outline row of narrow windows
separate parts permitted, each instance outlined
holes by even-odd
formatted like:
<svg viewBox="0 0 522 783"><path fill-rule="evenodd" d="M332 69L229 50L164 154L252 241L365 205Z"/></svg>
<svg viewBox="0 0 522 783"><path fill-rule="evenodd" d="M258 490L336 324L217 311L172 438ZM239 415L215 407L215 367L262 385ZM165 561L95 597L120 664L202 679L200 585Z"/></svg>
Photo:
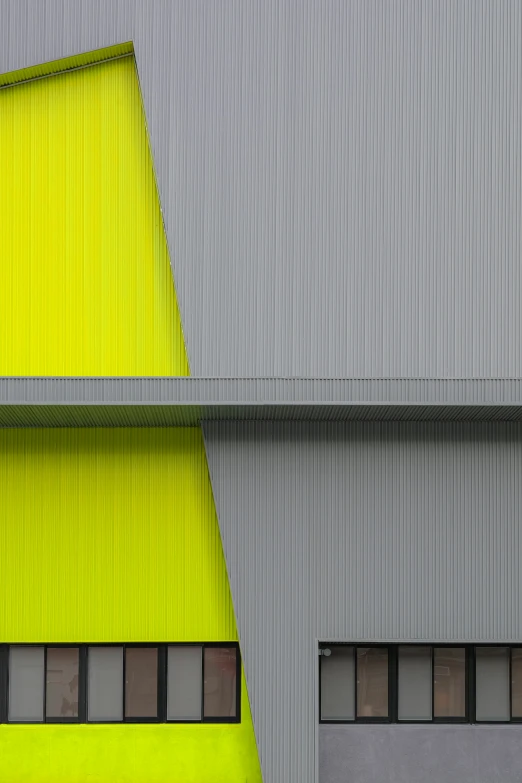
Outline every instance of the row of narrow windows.
<svg viewBox="0 0 522 783"><path fill-rule="evenodd" d="M226 642L219 644L154 644L68 645L1 645L0 650L0 721L77 723L82 722L186 722L237 723L240 719L240 655L237 643Z"/></svg>
<svg viewBox="0 0 522 783"><path fill-rule="evenodd" d="M471 723L490 722L522 722L522 647L496 646L463 646L322 644L319 649L320 721L337 723L412 722Z"/></svg>

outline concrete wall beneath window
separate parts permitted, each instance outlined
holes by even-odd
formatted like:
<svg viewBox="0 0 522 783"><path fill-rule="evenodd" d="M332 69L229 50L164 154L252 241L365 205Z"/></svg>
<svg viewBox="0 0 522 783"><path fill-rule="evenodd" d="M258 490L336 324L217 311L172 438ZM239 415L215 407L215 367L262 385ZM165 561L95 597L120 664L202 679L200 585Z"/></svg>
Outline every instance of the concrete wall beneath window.
<svg viewBox="0 0 522 783"><path fill-rule="evenodd" d="M237 620L265 783L312 783L318 780L318 668L317 641L448 641L518 642L522 641L522 479L522 426L510 424L427 424L367 423L337 424L213 423L204 426L207 454ZM401 754L388 755L370 742L354 760L365 761L368 781L406 781L401 778ZM452 728L441 751L441 762L458 771L460 754L469 754L466 765L478 764L480 739L471 741L465 731L452 751ZM423 740L417 753L426 754L428 766L438 746ZM522 750L519 762L512 756L511 774L522 771ZM513 735L522 740L522 727Z"/></svg>
<svg viewBox="0 0 522 783"><path fill-rule="evenodd" d="M319 731L319 783L432 783L520 783L522 766L522 726L361 726L322 726Z"/></svg>

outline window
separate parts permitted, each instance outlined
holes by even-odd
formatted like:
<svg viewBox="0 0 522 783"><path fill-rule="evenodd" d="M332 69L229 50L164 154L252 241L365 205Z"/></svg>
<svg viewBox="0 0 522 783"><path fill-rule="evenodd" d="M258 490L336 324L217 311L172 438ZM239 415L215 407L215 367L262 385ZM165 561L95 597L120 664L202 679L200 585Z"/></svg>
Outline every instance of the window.
<svg viewBox="0 0 522 783"><path fill-rule="evenodd" d="M167 711L167 720L192 721L201 721L202 705L202 648L198 646L169 646L168 651Z"/></svg>
<svg viewBox="0 0 522 783"><path fill-rule="evenodd" d="M398 651L398 720L403 721L430 721L432 717L432 651L430 647L418 646L399 646Z"/></svg>
<svg viewBox="0 0 522 783"><path fill-rule="evenodd" d="M359 722L424 722L463 723L522 722L522 647L453 645L363 645L322 643L319 650L320 722Z"/></svg>
<svg viewBox="0 0 522 783"><path fill-rule="evenodd" d="M79 647L49 647L46 651L46 687L45 712L47 720L78 720L79 714Z"/></svg>
<svg viewBox="0 0 522 783"><path fill-rule="evenodd" d="M355 717L355 671L354 650L353 646L336 645L331 647L327 656L328 650L324 651L324 655L321 659L321 718L326 721L353 721Z"/></svg>
<svg viewBox="0 0 522 783"><path fill-rule="evenodd" d="M433 714L434 718L455 719L466 717L466 652L464 647L435 647L433 655L433 687L434 701Z"/></svg>
<svg viewBox="0 0 522 783"><path fill-rule="evenodd" d="M9 720L20 722L38 722L44 720L44 675L45 659L43 647L33 647L11 646L9 653L9 675L8 712Z"/></svg>
<svg viewBox="0 0 522 783"><path fill-rule="evenodd" d="M237 643L73 645L0 645L0 721L35 723L40 722L76 723L81 722L116 723L127 722L190 722L233 723L240 722L240 684L241 662Z"/></svg>
<svg viewBox="0 0 522 783"><path fill-rule="evenodd" d="M237 717L237 700L236 696L237 686L237 647L206 647L204 651L204 671L203 675L204 689L204 718L224 720Z"/></svg>
<svg viewBox="0 0 522 783"><path fill-rule="evenodd" d="M320 688L321 720L325 722L385 722L389 721L390 709L389 668L390 664L389 647L382 646L328 645L321 650Z"/></svg>
<svg viewBox="0 0 522 783"><path fill-rule="evenodd" d="M388 677L388 648L374 647L358 647L356 661L357 714L357 718L388 718L389 714Z"/></svg>
<svg viewBox="0 0 522 783"><path fill-rule="evenodd" d="M510 717L510 682L509 647L478 647L476 651L475 669L476 673L476 721L508 721Z"/></svg>
<svg viewBox="0 0 522 783"><path fill-rule="evenodd" d="M511 650L511 661L512 705L511 710L512 718L522 719L522 647Z"/></svg>
<svg viewBox="0 0 522 783"><path fill-rule="evenodd" d="M125 650L125 718L134 720L149 719L157 719L158 715L158 647L130 647Z"/></svg>
<svg viewBox="0 0 522 783"><path fill-rule="evenodd" d="M87 681L88 685L87 703L88 707L87 717L89 722L102 722L121 721L123 717L123 646L89 646L87 659L88 667Z"/></svg>

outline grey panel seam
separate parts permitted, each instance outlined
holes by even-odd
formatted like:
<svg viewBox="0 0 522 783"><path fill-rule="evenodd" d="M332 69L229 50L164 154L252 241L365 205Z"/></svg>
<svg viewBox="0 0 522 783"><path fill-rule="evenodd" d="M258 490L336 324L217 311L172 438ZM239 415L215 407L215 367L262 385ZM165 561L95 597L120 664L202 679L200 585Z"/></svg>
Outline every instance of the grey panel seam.
<svg viewBox="0 0 522 783"><path fill-rule="evenodd" d="M504 380L466 379L458 380L436 379L417 380L409 379L304 379L270 378L126 377L0 377L0 404L19 404L27 402L43 404L109 404L113 403L155 404L162 403L179 404L238 405L356 405L491 405L522 405L522 380Z"/></svg>

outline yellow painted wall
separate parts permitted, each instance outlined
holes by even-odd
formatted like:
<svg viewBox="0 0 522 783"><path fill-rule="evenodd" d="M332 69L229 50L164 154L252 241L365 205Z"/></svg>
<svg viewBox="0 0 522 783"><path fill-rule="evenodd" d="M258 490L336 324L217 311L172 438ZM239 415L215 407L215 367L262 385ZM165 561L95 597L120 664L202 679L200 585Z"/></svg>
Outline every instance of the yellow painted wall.
<svg viewBox="0 0 522 783"><path fill-rule="evenodd" d="M0 642L177 641L237 640L237 632L202 438L200 429L84 429L0 430ZM14 783L32 781L55 783L144 783L160 781L175 783L260 783L261 778L244 677L242 685L242 723L229 725L156 725L0 726L0 781Z"/></svg>
<svg viewBox="0 0 522 783"><path fill-rule="evenodd" d="M0 89L0 375L188 375L188 368L134 59L130 56L77 70Z"/></svg>
<svg viewBox="0 0 522 783"><path fill-rule="evenodd" d="M0 90L0 375L185 375L189 373L133 56ZM200 429L0 430L0 642L207 641L238 639L202 437ZM230 725L0 725L0 783L149 783L260 783L261 777L245 681L242 677L242 723ZM79 63L64 61L64 69Z"/></svg>

